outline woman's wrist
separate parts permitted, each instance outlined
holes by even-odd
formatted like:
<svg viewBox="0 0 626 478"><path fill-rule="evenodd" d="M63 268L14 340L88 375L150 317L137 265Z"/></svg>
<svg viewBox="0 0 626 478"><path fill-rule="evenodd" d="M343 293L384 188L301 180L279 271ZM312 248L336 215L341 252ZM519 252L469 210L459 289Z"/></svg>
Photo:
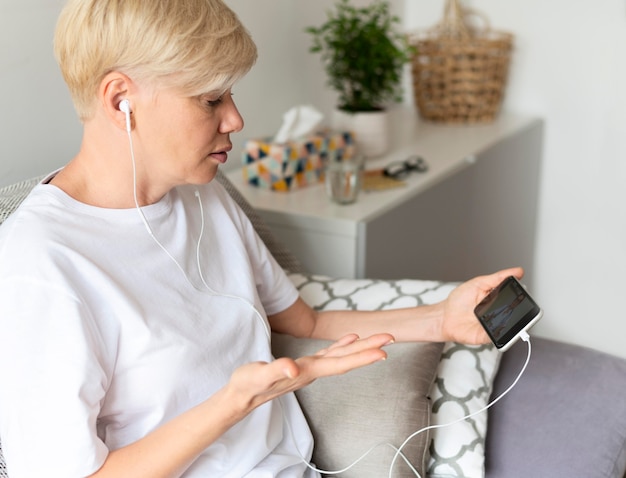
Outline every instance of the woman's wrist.
<svg viewBox="0 0 626 478"><path fill-rule="evenodd" d="M417 308L421 310L424 332L424 336L423 341L444 342L448 340L448 338L445 334L444 322L445 312L445 300L438 303L420 306Z"/></svg>

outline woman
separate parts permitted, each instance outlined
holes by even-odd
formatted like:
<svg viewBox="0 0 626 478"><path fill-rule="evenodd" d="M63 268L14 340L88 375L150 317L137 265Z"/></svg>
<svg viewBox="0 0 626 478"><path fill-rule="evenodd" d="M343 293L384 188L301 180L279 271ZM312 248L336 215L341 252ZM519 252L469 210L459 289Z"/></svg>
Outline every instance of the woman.
<svg viewBox="0 0 626 478"><path fill-rule="evenodd" d="M507 275L522 276L519 268L472 280L456 289L447 301L433 306L382 312L316 312L306 305L256 235L245 216L213 178L231 149L230 134L244 127L232 98L232 87L252 66L257 56L254 43L235 15L219 0L70 0L59 17L54 50L84 127L83 142L78 153L64 168L45 179L0 229L0 371L4 385L0 390L0 431L10 477L99 477L318 476L304 463L311 458L313 440L292 392L320 377L342 373L386 358L382 347L395 340L484 342L488 339L471 312L475 304ZM270 353L269 330L337 341L311 358L274 360Z"/></svg>

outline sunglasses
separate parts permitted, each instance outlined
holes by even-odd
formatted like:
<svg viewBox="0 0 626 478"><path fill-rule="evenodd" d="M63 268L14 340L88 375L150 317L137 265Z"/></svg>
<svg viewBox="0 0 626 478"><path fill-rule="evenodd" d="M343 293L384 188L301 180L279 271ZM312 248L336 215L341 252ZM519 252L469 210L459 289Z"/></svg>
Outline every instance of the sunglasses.
<svg viewBox="0 0 626 478"><path fill-rule="evenodd" d="M408 176L413 171L421 173L428 171L428 166L425 160L419 156L411 156L403 161L392 162L383 169L383 174L388 177L395 179L402 179Z"/></svg>

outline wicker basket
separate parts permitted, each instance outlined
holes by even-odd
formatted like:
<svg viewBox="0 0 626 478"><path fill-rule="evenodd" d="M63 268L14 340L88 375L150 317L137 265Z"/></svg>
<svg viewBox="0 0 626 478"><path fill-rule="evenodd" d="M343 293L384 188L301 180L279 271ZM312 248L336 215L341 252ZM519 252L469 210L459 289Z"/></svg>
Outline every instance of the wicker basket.
<svg viewBox="0 0 626 478"><path fill-rule="evenodd" d="M495 31L489 28L487 20L480 14L462 9L457 0L447 0L443 19L435 28L410 36L410 43L417 48L412 60L413 85L416 104L421 116L429 121L449 123L480 123L493 121L499 112L506 85L513 41L513 36L509 33ZM468 21L470 16L482 17L483 28L472 28Z"/></svg>

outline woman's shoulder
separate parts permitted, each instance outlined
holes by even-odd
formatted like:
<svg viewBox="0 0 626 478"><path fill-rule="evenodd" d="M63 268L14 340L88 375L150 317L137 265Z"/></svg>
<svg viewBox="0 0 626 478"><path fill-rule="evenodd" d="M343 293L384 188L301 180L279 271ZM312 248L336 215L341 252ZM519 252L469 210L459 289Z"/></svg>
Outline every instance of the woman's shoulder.
<svg viewBox="0 0 626 478"><path fill-rule="evenodd" d="M33 188L31 192L7 219L0 226L0 267L5 278L12 266L18 273L20 269L40 270L47 263L57 260L55 253L70 248L79 238L81 228L76 226L86 222L81 214L74 214L74 210L65 203L63 198L54 187L44 184L39 184Z"/></svg>
<svg viewBox="0 0 626 478"><path fill-rule="evenodd" d="M53 205L44 198L45 194L41 185L37 185L32 190L11 213L5 221L0 226L0 245L5 245L13 239L17 239L18 243L22 240L28 240L29 238L40 239L43 232L41 229L42 224L48 222L49 215L45 212Z"/></svg>

